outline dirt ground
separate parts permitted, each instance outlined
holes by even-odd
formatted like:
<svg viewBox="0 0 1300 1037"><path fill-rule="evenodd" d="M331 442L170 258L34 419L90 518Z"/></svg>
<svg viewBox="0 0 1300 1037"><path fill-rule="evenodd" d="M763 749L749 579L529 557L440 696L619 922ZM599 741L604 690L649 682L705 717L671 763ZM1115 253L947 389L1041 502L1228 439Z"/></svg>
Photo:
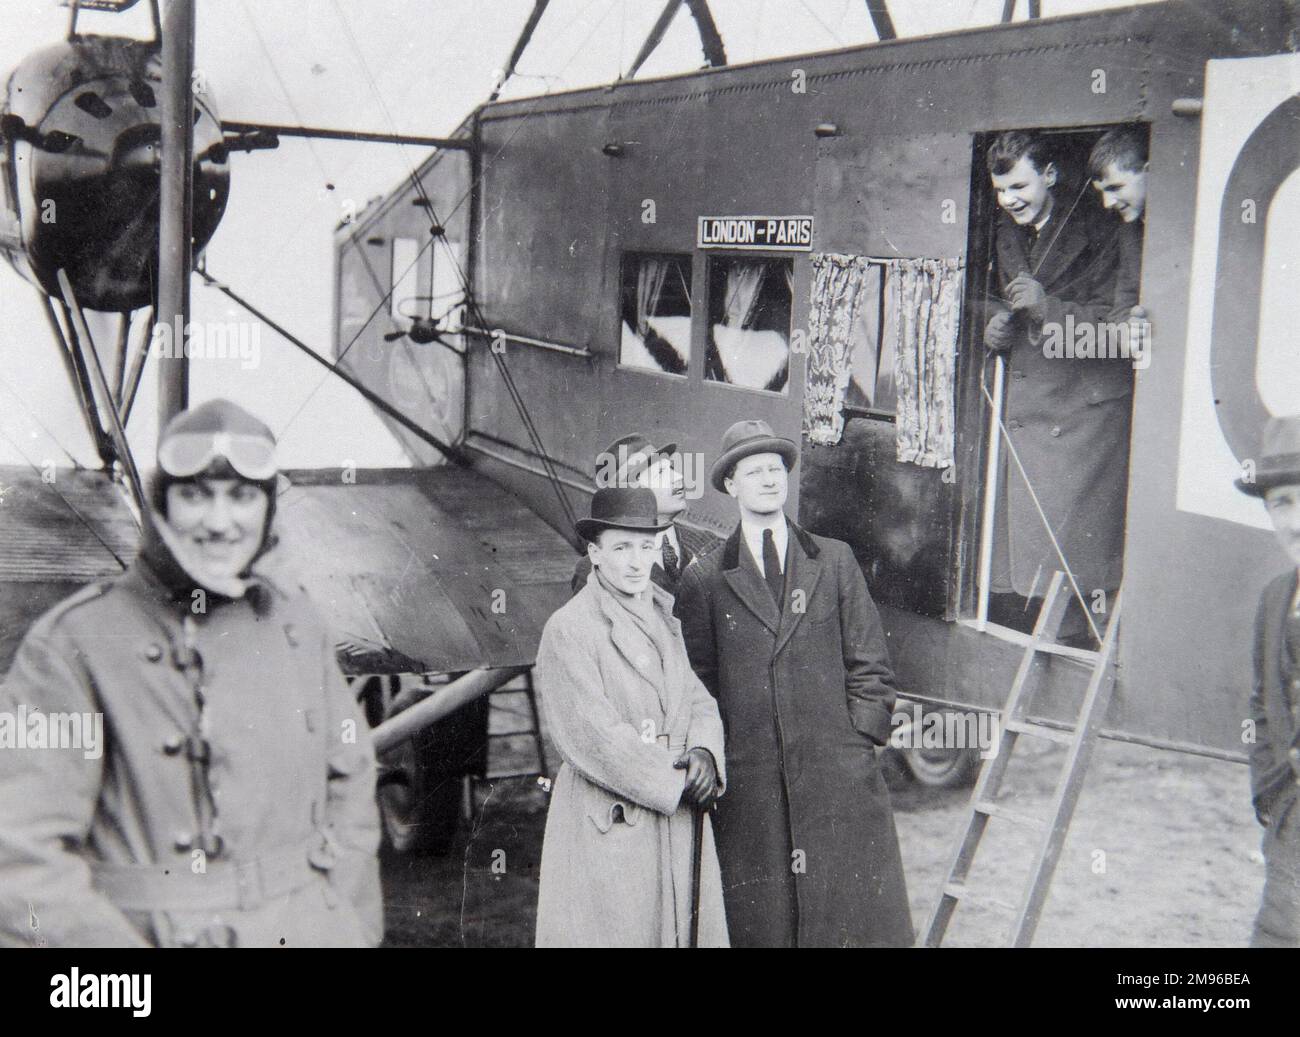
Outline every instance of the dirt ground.
<svg viewBox="0 0 1300 1037"><path fill-rule="evenodd" d="M1098 747L1035 940L1035 946L1134 947L1221 947L1246 945L1263 881L1260 832L1250 807L1247 769L1241 765L1114 742L1102 742ZM453 852L444 858L385 855L383 863L389 946L530 946L532 941L538 872L547 795L536 777L495 778L476 786L477 815L473 823L464 822ZM945 946L999 946L1006 942L1015 908L1039 845L1036 831L995 818L990 822L969 882L973 896L956 909ZM966 816L969 789L936 791L921 788L889 769L914 921L920 933L933 907ZM999 800L1021 812L1045 816L1065 749L1022 738ZM499 771L529 759L530 739L494 742L493 767ZM516 726L518 719L493 713L493 727Z"/></svg>

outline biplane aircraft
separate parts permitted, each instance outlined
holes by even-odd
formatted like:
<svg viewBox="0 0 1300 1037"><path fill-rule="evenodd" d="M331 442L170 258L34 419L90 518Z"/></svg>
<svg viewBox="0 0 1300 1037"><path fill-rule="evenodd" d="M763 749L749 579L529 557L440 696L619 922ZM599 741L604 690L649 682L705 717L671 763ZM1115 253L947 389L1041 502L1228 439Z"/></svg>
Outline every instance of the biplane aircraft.
<svg viewBox="0 0 1300 1037"><path fill-rule="evenodd" d="M66 39L28 56L9 77L2 121L0 251L39 292L57 353L100 462L99 469L7 466L0 478L6 500L0 559L0 669L7 666L30 621L77 586L121 572L135 548L144 496L137 463L125 431L151 354L158 358L160 424L187 404L188 360L184 349L158 348L173 327L178 345L188 324L190 272L220 223L228 197L232 152L274 149L281 133L463 148L464 142L221 121L209 91L193 88L194 4L174 4L165 22L157 0L151 0L152 40L78 33L79 13L91 10L123 12L136 2L72 2ZM462 776L484 772L487 749L487 695L514 679L536 746L538 773L547 769L527 676L543 621L564 598L573 555L567 543L507 492L460 464L377 470L336 469L289 472L279 508L285 569L314 592L340 634L339 658L376 724L437 691L439 715L396 731L381 798L389 841L401 849L442 847L454 832L463 801ZM358 383L356 390L445 457L460 458L460 450Z"/></svg>
<svg viewBox="0 0 1300 1037"><path fill-rule="evenodd" d="M114 569L134 537L129 497L138 483L123 432L152 338L130 324L185 310L190 269L219 223L236 152L269 149L287 135L393 140L435 149L407 181L336 228L334 356L320 356L229 284L198 274L360 391L407 452L411 468L378 472L292 471L282 507L304 576L346 637L339 654L395 746L460 703L479 702L478 720L414 750L435 788L483 747L482 696L527 671L543 620L565 596L573 562L572 521L593 493L592 458L630 428L679 443L684 463L709 456L732 421L759 417L803 444L789 505L800 524L851 543L883 614L904 695L927 711L1002 711L1012 688L1032 703L1020 733L1069 741L1086 767L1085 735L1243 761L1251 603L1277 566L1262 510L1231 487L1252 462L1264 416L1300 408L1300 363L1287 317L1295 286L1289 248L1300 214L1298 5L1287 0L1173 0L1056 18L1006 2L1002 24L901 39L884 0L865 3L878 39L864 45L734 66L706 0L669 0L628 72L601 88L486 101L447 139L221 121L210 98L191 108L192 2L174 0L152 44L76 36L77 7L128 8L132 3L73 3L69 38L16 72L4 113L5 252L38 288L104 468L43 482L38 471L5 470L15 503L0 560L0 666L40 606ZM990 550L1007 444L1002 370L981 344L980 303L989 293L994 199L982 155L1002 130L1041 131L1078 164L1108 128L1142 125L1151 150L1140 298L1150 320L1150 359L1136 370L1128 476L1122 591L1112 599L1073 582L1068 558L1042 576L1019 618L991 610ZM871 270L848 352L810 355L808 329L828 319L818 271L849 256ZM952 334L929 349L904 348L897 278L924 267L945 296ZM699 35L703 69L644 81L635 77L675 22L689 15ZM686 522L704 536L729 533L731 503L700 480ZM87 239L41 226L38 200L56 193L86 207ZM970 753L911 754L916 776L937 783L971 777ZM1085 648L1057 643L1043 631L1073 598L1096 636ZM171 414L185 402L184 358L158 358L162 407ZM435 798L425 788L390 810L391 831L419 831ZM91 343L82 307L122 314L115 351ZM501 79L512 76L549 4L536 0ZM1059 821L1068 824L1072 792L1065 782ZM1099 205L1080 177L1077 204Z"/></svg>

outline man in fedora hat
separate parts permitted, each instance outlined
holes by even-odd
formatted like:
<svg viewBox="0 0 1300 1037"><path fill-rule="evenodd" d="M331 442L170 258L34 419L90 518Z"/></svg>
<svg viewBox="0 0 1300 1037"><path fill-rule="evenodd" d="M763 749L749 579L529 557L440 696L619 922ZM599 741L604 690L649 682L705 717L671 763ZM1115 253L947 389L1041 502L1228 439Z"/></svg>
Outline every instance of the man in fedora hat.
<svg viewBox="0 0 1300 1037"><path fill-rule="evenodd" d="M876 747L887 743L895 692L882 626L854 556L846 543L810 534L785 517L788 472L797 461L797 447L761 421L741 421L729 428L709 476L714 487L736 499L740 520L730 539L684 572L678 605L689 655L697 674L718 699L728 744L728 792L714 814L729 932L735 946L825 946L910 945L913 935L900 854L889 798L876 757Z"/></svg>
<svg viewBox="0 0 1300 1037"><path fill-rule="evenodd" d="M1252 946L1300 947L1300 809L1296 808L1300 778L1300 587L1300 415L1272 418L1265 427L1260 453L1252 478L1237 479L1237 488L1263 500L1281 545L1293 567L1272 581L1263 592L1255 621L1254 676L1249 705L1255 740L1250 750L1252 797L1257 817L1264 826L1265 887L1252 938Z"/></svg>
<svg viewBox="0 0 1300 1037"><path fill-rule="evenodd" d="M692 533L677 525L677 521L687 508L685 481L675 461L677 444L669 443L657 448L641 433L634 432L618 439L597 456L594 472L597 487L646 487L654 493L658 521L663 528L658 535L659 556L651 570L651 581L676 596L681 572L694 559L698 543L693 548L686 540L709 535ZM586 585L591 569L591 562L585 551L576 566L571 588L576 594Z"/></svg>
<svg viewBox="0 0 1300 1037"><path fill-rule="evenodd" d="M589 518L578 520L577 533L586 543L592 566L585 588L551 616L543 631L535 669L536 686L552 737L563 758L551 795L541 861L536 937L537 946L687 946L691 936L692 901L698 898L700 946L726 946L727 938L719 869L707 817L702 830L698 889L693 889L693 815L721 793L724 778L723 735L717 704L692 671L673 610L673 597L650 580L665 523L658 517L655 495L646 488L608 487L595 492Z"/></svg>
<svg viewBox="0 0 1300 1037"><path fill-rule="evenodd" d="M216 399L175 416L160 437L141 550L125 574L75 593L35 622L20 647L0 693L0 716L101 717L106 737L93 753L66 744L19 747L0 737L0 943L60 946L360 946L379 943L382 931L374 761L366 723L340 672L325 624L303 595L269 581L258 565L272 545L277 476L274 436L262 422L232 403Z"/></svg>

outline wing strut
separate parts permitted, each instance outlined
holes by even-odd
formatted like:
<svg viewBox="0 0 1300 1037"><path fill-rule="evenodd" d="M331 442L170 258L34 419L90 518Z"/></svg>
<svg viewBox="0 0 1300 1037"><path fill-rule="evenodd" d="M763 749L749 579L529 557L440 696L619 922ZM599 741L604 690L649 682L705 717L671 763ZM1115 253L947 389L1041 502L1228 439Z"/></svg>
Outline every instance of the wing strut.
<svg viewBox="0 0 1300 1037"><path fill-rule="evenodd" d="M499 95L506 81L514 74L516 67L549 3L549 0L534 0L534 6L511 53L508 63L499 80L493 89L488 99L488 103L495 101Z"/></svg>
<svg viewBox="0 0 1300 1037"><path fill-rule="evenodd" d="M668 0L632 64L626 73L620 79L627 80L633 79L641 67L659 45L682 4L682 0Z"/></svg>
<svg viewBox="0 0 1300 1037"><path fill-rule="evenodd" d="M684 0L696 22L706 60L711 67L722 67L728 64L722 39L706 0Z"/></svg>
<svg viewBox="0 0 1300 1037"><path fill-rule="evenodd" d="M888 7L888 0L867 0L867 8L878 38L881 42L898 38Z"/></svg>

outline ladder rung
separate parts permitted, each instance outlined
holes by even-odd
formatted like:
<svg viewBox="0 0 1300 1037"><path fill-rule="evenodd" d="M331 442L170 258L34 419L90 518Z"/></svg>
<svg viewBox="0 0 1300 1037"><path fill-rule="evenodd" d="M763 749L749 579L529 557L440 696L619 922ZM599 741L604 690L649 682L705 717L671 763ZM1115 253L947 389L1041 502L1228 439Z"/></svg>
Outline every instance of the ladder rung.
<svg viewBox="0 0 1300 1037"><path fill-rule="evenodd" d="M526 736L535 737L537 733L531 728L527 729L498 732L491 732L486 736L490 739L494 739Z"/></svg>
<svg viewBox="0 0 1300 1037"><path fill-rule="evenodd" d="M1023 734L1048 740L1064 745L1070 745L1074 743L1075 734L1073 730L1064 730L1026 721L1014 720L1006 720L1003 725L1005 730L1019 734Z"/></svg>
<svg viewBox="0 0 1300 1037"><path fill-rule="evenodd" d="M973 810L991 817L999 818L1007 821L1041 829L1046 827L1045 822L1039 818L1022 812L1011 810L1002 805L985 800L973 802Z"/></svg>
<svg viewBox="0 0 1300 1037"><path fill-rule="evenodd" d="M1095 665L1100 656L1099 650L1077 648L1052 642L1041 642L1036 646L1037 651L1069 658Z"/></svg>
<svg viewBox="0 0 1300 1037"><path fill-rule="evenodd" d="M1009 911L1016 911L1015 906L1007 902L985 893L973 893L965 883L957 881L948 881L943 888L943 894L955 900L993 906Z"/></svg>

